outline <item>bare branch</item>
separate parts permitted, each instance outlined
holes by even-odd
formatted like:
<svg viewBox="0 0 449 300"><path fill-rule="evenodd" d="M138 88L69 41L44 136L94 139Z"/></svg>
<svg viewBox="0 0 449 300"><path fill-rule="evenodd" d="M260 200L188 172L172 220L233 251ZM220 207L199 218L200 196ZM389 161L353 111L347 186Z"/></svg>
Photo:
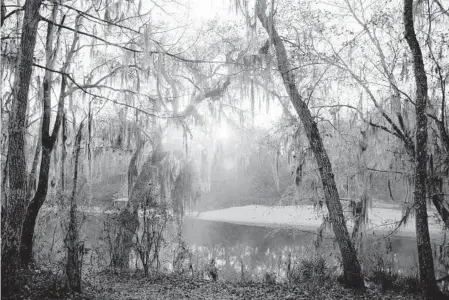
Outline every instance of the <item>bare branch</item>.
<svg viewBox="0 0 449 300"><path fill-rule="evenodd" d="M58 24L42 16L41 15L41 20L45 21L46 22L70 31L79 33L79 34L87 36L103 42L109 45L111 45L132 52L137 53L141 53L142 51L123 46L119 44L113 43L102 38L86 32L80 31L80 30L69 27L62 24Z"/></svg>
<svg viewBox="0 0 449 300"><path fill-rule="evenodd" d="M2 12L1 23L0 27L2 27L6 19L7 19L13 15L21 11L23 11L23 8L16 9L3 16L3 11L4 7L2 3Z"/></svg>
<svg viewBox="0 0 449 300"><path fill-rule="evenodd" d="M439 0L434 0L434 1L439 7L442 13L448 16L449 16L449 8L447 9L444 8Z"/></svg>
<svg viewBox="0 0 449 300"><path fill-rule="evenodd" d="M72 6L67 5L62 3L58 4L59 5L65 7L76 12L80 15L87 19L89 19L90 18L104 23L110 25L136 33L140 34L140 31L134 29L123 25L121 25L116 22L114 22L96 17L92 15L78 9ZM54 4L58 3L54 1L53 1Z"/></svg>
<svg viewBox="0 0 449 300"><path fill-rule="evenodd" d="M205 99L214 97L221 96L230 84L230 78L228 77L226 81L223 84L223 85L208 91L199 94L199 95L195 96L191 103L181 112L177 114L180 117L185 117L191 114L199 103Z"/></svg>

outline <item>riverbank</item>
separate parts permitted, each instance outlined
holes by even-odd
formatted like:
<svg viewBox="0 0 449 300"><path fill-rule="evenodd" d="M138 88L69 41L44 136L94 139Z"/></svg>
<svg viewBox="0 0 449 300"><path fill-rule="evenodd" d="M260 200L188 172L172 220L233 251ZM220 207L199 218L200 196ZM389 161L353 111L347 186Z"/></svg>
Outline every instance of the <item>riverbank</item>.
<svg viewBox="0 0 449 300"><path fill-rule="evenodd" d="M216 221L245 225L272 227L293 227L302 230L316 230L322 225L325 208L321 211L316 210L313 205L291 206L272 206L248 205L250 206L233 207L225 209L202 212L191 212L188 217L201 220ZM385 204L374 207L368 209L368 223L364 230L367 234L374 233L382 235L388 235L394 232L394 236L410 238L416 238L415 229L415 220L414 216L410 216L407 221L398 228L399 223L403 216L402 212L398 206L389 205ZM432 239L437 241L440 237L441 231L441 226L436 219L429 217L429 231ZM351 231L353 226L352 221L348 220L348 227ZM429 216L433 214L433 211L429 210Z"/></svg>

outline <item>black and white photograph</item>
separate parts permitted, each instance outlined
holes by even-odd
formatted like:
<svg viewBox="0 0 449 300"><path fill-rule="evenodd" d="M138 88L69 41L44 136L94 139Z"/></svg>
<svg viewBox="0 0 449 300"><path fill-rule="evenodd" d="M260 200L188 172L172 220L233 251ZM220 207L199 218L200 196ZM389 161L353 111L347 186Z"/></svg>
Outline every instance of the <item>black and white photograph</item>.
<svg viewBox="0 0 449 300"><path fill-rule="evenodd" d="M1 0L0 98L1 299L26 300L172 300L182 299L205 300L449 300L449 0Z"/></svg>

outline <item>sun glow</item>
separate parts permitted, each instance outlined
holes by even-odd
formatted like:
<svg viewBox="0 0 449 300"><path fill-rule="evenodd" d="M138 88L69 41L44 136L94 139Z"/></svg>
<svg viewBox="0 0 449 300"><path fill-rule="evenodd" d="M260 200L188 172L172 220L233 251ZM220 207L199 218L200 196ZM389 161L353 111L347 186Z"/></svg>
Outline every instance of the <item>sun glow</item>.
<svg viewBox="0 0 449 300"><path fill-rule="evenodd" d="M216 138L220 139L221 140L228 140L231 134L231 130L229 126L225 123L222 122L219 126L217 126L215 130Z"/></svg>

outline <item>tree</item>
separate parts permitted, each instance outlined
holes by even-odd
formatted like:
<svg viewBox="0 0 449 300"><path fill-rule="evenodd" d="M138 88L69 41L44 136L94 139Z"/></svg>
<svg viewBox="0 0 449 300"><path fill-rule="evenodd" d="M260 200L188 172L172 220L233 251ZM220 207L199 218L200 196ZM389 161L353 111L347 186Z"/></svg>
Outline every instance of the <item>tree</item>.
<svg viewBox="0 0 449 300"><path fill-rule="evenodd" d="M84 244L79 241L79 226L77 212L77 195L78 173L79 159L81 148L82 133L83 127L83 122L81 122L79 126L78 132L75 138L74 153L74 167L73 186L70 201L70 209L68 230L65 240L65 244L67 248L67 252L66 273L69 287L72 292L81 292L82 258L84 251Z"/></svg>
<svg viewBox="0 0 449 300"><path fill-rule="evenodd" d="M405 34L405 38L412 53L413 57L415 79L416 91L415 114L416 118L415 175L415 191L414 198L416 213L416 229L420 278L421 284L425 292L430 299L438 296L442 297L436 284L433 258L428 226L427 203L427 163L428 159L427 154L427 144L428 132L426 111L428 104L428 88L426 72L424 66L422 51L415 33L413 10L413 0L404 0L404 7L403 18Z"/></svg>
<svg viewBox="0 0 449 300"><path fill-rule="evenodd" d="M278 67L280 73L285 87L292 103L305 129L308 140L313 152L318 165L325 196L325 201L328 208L330 219L339 245L343 263L343 280L347 285L359 288L364 286L360 264L358 260L355 248L351 241L349 233L347 229L344 215L334 177L331 164L322 140L317 126L306 103L299 93L296 86L295 77L289 62L284 44L275 27L273 21L273 9L268 17L266 14L267 6L265 0L257 1L256 12L259 20L269 36L271 42L275 48Z"/></svg>
<svg viewBox="0 0 449 300"><path fill-rule="evenodd" d="M102 93L94 94L89 90L96 89L101 91L111 88L103 83L118 74L121 70L136 67L123 64L117 66L115 61L104 57L98 58L99 54L93 50L97 48L104 50L104 45L88 44L83 39L78 47L80 36L88 37L95 41L100 40L104 42L107 40L83 30L91 29L94 33L98 22L102 26L100 30L111 31L111 28L130 31L135 33L136 31L120 24L122 16L114 21L101 19L89 13L95 6L94 2L84 10L65 4L54 2L51 7L51 18L41 17L47 24L45 51L46 65L42 66L36 63L32 64L38 68L43 69L45 73L42 88L42 99L43 105L41 135L41 157L37 190L28 205L22 231L20 252L22 266L28 267L33 257L33 241L36 222L39 212L47 197L49 178L51 171L51 158L56 144L60 129L67 118L65 114L65 100L74 94L80 92L92 96L91 103L96 97L105 98ZM98 65L89 65L90 71L82 85L76 82L78 76L83 74L71 73L71 66L75 61L76 55L80 55L88 45L92 47L91 53L93 62L101 61ZM57 82L59 89L57 111L52 131L50 131L51 117L51 98ZM62 58L57 57L65 50L61 45L64 40L62 31L73 32L73 39L68 38L68 45ZM91 136L92 114L89 114L89 142ZM65 147L66 129L63 128L63 148ZM89 22L80 30L82 19ZM62 162L61 177L64 177L64 162ZM55 73L60 77L60 82L53 79ZM100 79L94 80L97 73L101 74ZM129 91L116 89L120 93ZM64 190L64 179L60 182ZM65 161L65 155L63 150L62 160ZM116 66L109 69L110 64ZM58 64L62 67L57 69ZM74 109L71 116L75 114ZM61 14L60 19L57 14Z"/></svg>
<svg viewBox="0 0 449 300"><path fill-rule="evenodd" d="M415 160L415 142L412 134L415 121L409 115L409 107L416 105L411 96L407 94L405 83L409 83L408 69L409 61L408 56L404 52L402 60L397 59L404 47L404 43L396 42L402 40L402 33L396 29L395 17L402 13L402 9L395 5L387 12L375 12L369 15L363 7L345 0L350 14L368 37L367 43L360 42L360 34L356 38L360 49L354 50L354 43L348 43L350 55L344 62L343 56L337 51L333 53L338 63L329 58L323 59L328 63L332 64L349 73L365 92L374 105L384 123L380 124L371 120L375 118L371 115L368 120L362 117L363 121L373 127L379 128L399 139L402 143L412 165ZM446 94L447 62L442 54L446 43L444 37L441 33L441 27L445 27L444 18L438 14L439 10L432 7L430 1L426 4L419 3L420 10L427 6L427 24L419 26L427 30L425 42L427 52L424 56L428 60L422 64L427 64L434 72L429 72L430 92L433 96L428 102L426 113L433 136L429 151L431 158L429 168L431 172L427 179L429 185L428 193L443 222L449 229L449 204L443 197L444 192L442 182L447 173L447 155L449 151L449 136L445 119L446 103ZM355 65L352 52L362 49L356 60L371 61L373 53L381 67L375 68L368 76L363 63L357 70L350 66ZM376 76L376 73L382 77L376 77L375 83L377 88L377 80L387 81L387 99L376 99L374 87L370 87L371 76ZM369 48L365 45L372 45L374 53L368 52ZM391 114L383 107L387 105L391 106ZM384 39L390 42L385 44ZM441 99L441 110L439 103ZM433 123L436 128L432 128Z"/></svg>
<svg viewBox="0 0 449 300"><path fill-rule="evenodd" d="M20 239L27 200L27 173L25 153L25 140L27 117L28 95L32 71L33 58L38 26L40 19L39 11L42 0L27 0L24 6L24 13L18 58L18 67L16 71L16 84L14 92L14 98L9 122L8 161L9 188L8 201L6 207L6 215L5 228L2 228L2 288L3 296L8 297L16 297L17 293L17 288L16 283L19 264L19 255Z"/></svg>
<svg viewBox="0 0 449 300"><path fill-rule="evenodd" d="M50 135L51 109L51 96L53 72L59 46L59 36L61 28L58 31L58 35L55 42L54 30L55 30L53 23L48 23L46 42L46 67L43 85L43 109L41 133L41 161L39 171L39 175L38 186L36 192L28 205L22 231L20 252L21 262L22 266L27 267L32 260L33 252L33 243L34 231L38 214L47 196L50 166L52 152L57 140L63 117L67 83L68 79L66 75L62 75L57 113L52 133ZM61 74L66 74L73 57L78 40L78 35L75 31L71 46L61 70ZM55 23L58 10L58 5L54 4L52 11L52 17ZM77 24L76 28L79 28L79 18L77 18Z"/></svg>

